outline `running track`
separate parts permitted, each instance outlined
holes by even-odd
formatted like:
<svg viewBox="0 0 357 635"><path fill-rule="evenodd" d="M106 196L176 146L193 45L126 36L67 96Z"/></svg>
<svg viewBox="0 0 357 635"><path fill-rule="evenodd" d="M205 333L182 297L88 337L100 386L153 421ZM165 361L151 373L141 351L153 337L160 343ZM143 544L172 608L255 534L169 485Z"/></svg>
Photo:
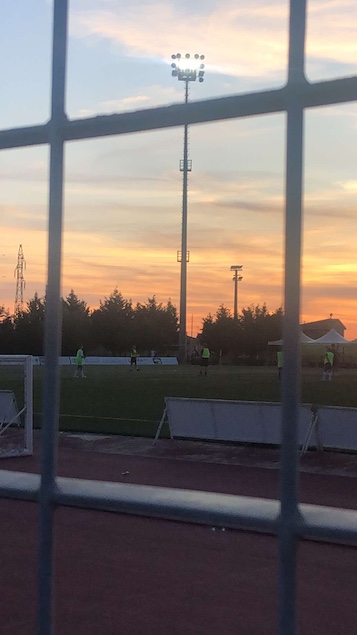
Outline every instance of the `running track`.
<svg viewBox="0 0 357 635"><path fill-rule="evenodd" d="M61 508L56 511L55 536L55 635L275 635L278 629L277 580L277 540L273 537L246 532L214 531L206 527L115 514ZM239 450L186 442L160 441L155 449L135 449L135 440L127 450L124 440L104 439L92 442L64 436L60 441L58 474L62 476L184 488L271 498L278 496L277 453L273 450ZM310 542L304 542L299 545L298 566L298 595L299 635L336 635L357 633L355 600L357 591L357 549ZM0 500L1 520L1 568L0 635L31 635L36 633L37 510L35 504ZM300 501L357 509L357 462L355 456L308 453L300 479ZM34 456L20 459L2 459L0 469L38 472L39 452L37 441Z"/></svg>

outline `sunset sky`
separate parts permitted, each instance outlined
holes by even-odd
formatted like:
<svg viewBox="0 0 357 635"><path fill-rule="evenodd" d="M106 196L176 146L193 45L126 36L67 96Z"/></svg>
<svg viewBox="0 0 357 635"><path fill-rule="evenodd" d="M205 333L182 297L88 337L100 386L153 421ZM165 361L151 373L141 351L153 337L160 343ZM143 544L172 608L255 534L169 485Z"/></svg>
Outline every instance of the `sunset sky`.
<svg viewBox="0 0 357 635"><path fill-rule="evenodd" d="M286 79L288 31L288 2L273 0L153 0L70 0L69 41L67 81L67 115L72 118L149 108L183 102L184 84L171 77L171 53L205 54L205 83L190 85L190 99L197 100L282 86ZM178 168L183 151L183 129L176 129L71 143L66 146L66 171L62 294L66 296L71 289L93 309L117 287L134 305L155 294L160 303L170 299L179 308L180 266L175 257L181 245L182 175ZM194 167L189 176L187 331L196 335L209 311L214 313L221 303L233 310L233 284L230 265L243 265L243 279L239 286L239 308L265 303L271 312L283 304L285 115L272 115L189 127L189 153ZM324 319L331 313L345 324L347 339L357 338L357 221L357 105L353 104L317 109L305 113L305 150L303 278L301 321ZM14 272L20 243L26 260L25 300L45 292L46 274L48 187L48 148L37 147L0 152L0 263L0 302L13 312L15 292ZM51 0L0 0L2 82L0 129L45 122L49 119L52 22ZM357 0L315 0L308 2L307 77L311 82L357 74Z"/></svg>

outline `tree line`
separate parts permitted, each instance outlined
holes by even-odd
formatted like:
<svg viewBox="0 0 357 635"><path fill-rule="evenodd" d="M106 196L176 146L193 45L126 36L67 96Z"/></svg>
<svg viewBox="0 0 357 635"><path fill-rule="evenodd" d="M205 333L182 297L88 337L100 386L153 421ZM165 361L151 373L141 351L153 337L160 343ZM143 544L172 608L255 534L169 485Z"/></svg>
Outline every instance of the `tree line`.
<svg viewBox="0 0 357 635"><path fill-rule="evenodd" d="M134 307L131 300L126 300L116 288L112 293L102 301L98 309L91 310L85 301L80 299L72 289L67 297L61 299L62 319L62 343L61 352L63 356L74 355L79 347L83 344L86 355L109 355L118 356L128 354L135 344L138 351L142 353L154 350L161 354L167 354L178 342L178 321L176 309L169 299L165 305L157 302L155 295L145 303L137 303ZM35 293L34 297L27 302L26 308L12 317L3 313L3 318L0 324L0 350L2 354L24 354L43 355L44 325L46 300Z"/></svg>
<svg viewBox="0 0 357 635"><path fill-rule="evenodd" d="M252 305L247 308L243 308L237 320L233 318L230 310L222 305L218 309L213 317L210 313L203 321L202 333L200 337L201 341L207 343L208 347L217 355L224 357L228 356L230 361L235 362L246 359L254 360L262 353L266 352L269 341L275 341L281 338L283 312L282 308L276 309L273 313L269 312L265 303L261 305Z"/></svg>
<svg viewBox="0 0 357 635"><path fill-rule="evenodd" d="M154 295L145 302L134 305L115 288L109 296L100 301L99 308L93 310L71 290L67 297L61 299L62 319L62 341L61 354L65 356L74 355L79 346L83 344L86 355L128 355L134 343L141 355L149 354L153 350L159 355L176 355L178 347L178 333L179 329L177 310L169 298L166 304L159 303ZM242 310L237 320L233 318L229 309L221 305L214 315L210 314L202 320L202 330L198 337L197 345L207 344L212 351L233 361L243 357L254 357L266 350L268 341L281 337L282 308L270 313L265 305L251 306ZM0 306L0 353L5 354L24 354L43 355L44 324L46 300L35 293L34 297L28 301L25 309L12 316L8 315L4 308Z"/></svg>

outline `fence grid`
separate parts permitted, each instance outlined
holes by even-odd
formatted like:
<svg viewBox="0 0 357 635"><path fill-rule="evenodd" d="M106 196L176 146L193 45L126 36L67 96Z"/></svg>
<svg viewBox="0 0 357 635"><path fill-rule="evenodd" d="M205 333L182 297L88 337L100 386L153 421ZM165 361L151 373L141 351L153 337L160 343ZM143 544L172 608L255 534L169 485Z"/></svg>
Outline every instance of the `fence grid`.
<svg viewBox="0 0 357 635"><path fill-rule="evenodd" d="M304 537L357 544L357 512L298 504L298 462L297 427L300 391L300 343L299 336L304 114L305 108L357 101L357 77L311 83L306 80L304 71L305 61L306 0L290 0L288 78L285 86L279 89L120 114L69 121L65 112L68 0L54 0L51 119L47 124L0 131L0 150L48 143L50 149L48 260L45 336L45 374L43 394L42 458L40 476L0 470L0 497L37 501L40 508L40 543L38 585L38 635L51 635L53 630L53 516L56 505L66 505L103 510L111 509L120 513L143 514L203 524L213 517L226 526L239 529L248 527L260 532L268 531L279 536L279 635L295 635L297 631L296 606L296 553L298 541ZM151 496L145 487L58 478L56 474L59 407L59 358L61 333L60 300L60 281L62 242L63 164L64 146L66 141L116 135L212 121L274 113L286 113L285 313L283 330L285 363L282 390L282 433L280 479L280 502L205 493L189 498L187 492L151 487Z"/></svg>

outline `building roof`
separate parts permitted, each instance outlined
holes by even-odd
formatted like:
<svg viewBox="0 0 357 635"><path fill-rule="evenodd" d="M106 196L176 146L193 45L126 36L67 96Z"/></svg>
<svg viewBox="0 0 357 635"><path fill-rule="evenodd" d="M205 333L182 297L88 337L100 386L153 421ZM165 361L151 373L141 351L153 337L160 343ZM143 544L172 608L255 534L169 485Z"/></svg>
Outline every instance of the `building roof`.
<svg viewBox="0 0 357 635"><path fill-rule="evenodd" d="M343 329L347 329L339 319L329 318L326 319L300 324L300 328L304 329L308 328L310 330L317 329L321 329L325 328L329 330L336 329L336 326L342 326Z"/></svg>

